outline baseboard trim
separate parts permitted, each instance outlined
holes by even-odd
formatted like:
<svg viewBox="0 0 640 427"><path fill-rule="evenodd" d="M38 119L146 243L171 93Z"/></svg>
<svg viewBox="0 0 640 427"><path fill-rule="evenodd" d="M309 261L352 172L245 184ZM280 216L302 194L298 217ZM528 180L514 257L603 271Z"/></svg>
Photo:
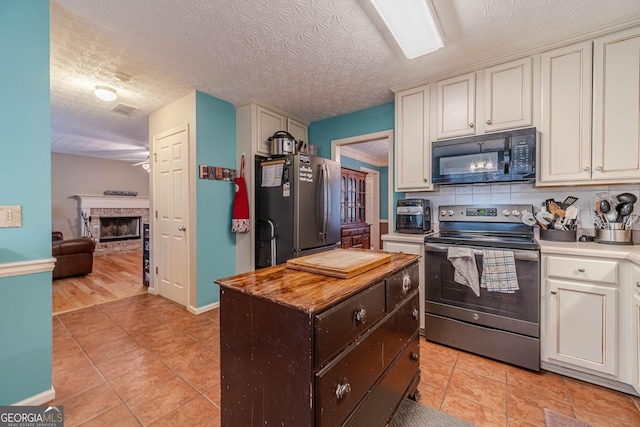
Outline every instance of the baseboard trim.
<svg viewBox="0 0 640 427"><path fill-rule="evenodd" d="M219 307L220 306L220 302L219 301L202 307L197 307L189 306L187 307L188 311L194 314L198 315L215 309Z"/></svg>
<svg viewBox="0 0 640 427"><path fill-rule="evenodd" d="M34 260L20 262L4 263L0 264L0 278L18 276L46 272L50 272L54 269L56 260L55 258L50 258L46 259Z"/></svg>
<svg viewBox="0 0 640 427"><path fill-rule="evenodd" d="M37 406L42 405L55 399L55 390L52 385L50 389L30 397L19 402L14 403L12 406Z"/></svg>

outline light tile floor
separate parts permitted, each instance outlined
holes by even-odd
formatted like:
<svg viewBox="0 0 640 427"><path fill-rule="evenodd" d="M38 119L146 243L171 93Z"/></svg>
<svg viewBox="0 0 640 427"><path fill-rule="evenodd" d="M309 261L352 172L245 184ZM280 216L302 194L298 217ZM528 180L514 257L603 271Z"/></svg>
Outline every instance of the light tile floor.
<svg viewBox="0 0 640 427"><path fill-rule="evenodd" d="M220 424L219 324L218 309L196 316L163 298L146 294L53 316L53 385L57 393L53 404L65 405L65 426L215 426ZM547 372L537 374L450 348L429 343L421 337L421 404L437 409L479 426L544 426L544 407L568 415L596 426L640 426L640 399L635 397Z"/></svg>

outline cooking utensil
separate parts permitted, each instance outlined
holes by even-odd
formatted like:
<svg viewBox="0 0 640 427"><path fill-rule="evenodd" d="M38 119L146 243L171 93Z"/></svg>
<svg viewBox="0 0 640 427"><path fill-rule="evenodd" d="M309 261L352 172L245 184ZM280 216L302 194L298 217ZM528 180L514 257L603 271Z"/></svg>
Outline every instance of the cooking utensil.
<svg viewBox="0 0 640 427"><path fill-rule="evenodd" d="M605 214L609 212L611 208L611 207L610 203L606 200L601 200L600 203L600 209L601 213Z"/></svg>
<svg viewBox="0 0 640 427"><path fill-rule="evenodd" d="M610 205L614 206L617 205L618 201L617 197L612 195L612 194L605 192L597 192L595 195L601 199L606 200L608 201Z"/></svg>
<svg viewBox="0 0 640 427"><path fill-rule="evenodd" d="M543 229L547 229L547 227L554 219L553 215L550 213L542 210L535 214L535 218L537 219L539 224Z"/></svg>
<svg viewBox="0 0 640 427"><path fill-rule="evenodd" d="M630 215L633 210L633 203L621 203L616 206L616 210L618 213L616 222L623 222L624 218L625 217L629 215Z"/></svg>
<svg viewBox="0 0 640 427"><path fill-rule="evenodd" d="M567 196L563 202L563 204L564 204L568 206L573 205L578 199L577 197L573 196Z"/></svg>
<svg viewBox="0 0 640 427"><path fill-rule="evenodd" d="M631 193L622 193L617 196L617 200L622 203L629 203L634 204L637 200L637 196Z"/></svg>
<svg viewBox="0 0 640 427"><path fill-rule="evenodd" d="M523 223L527 225L532 226L536 225L538 222L532 212L527 212L522 214L522 218L521 219Z"/></svg>
<svg viewBox="0 0 640 427"><path fill-rule="evenodd" d="M571 205L569 206L568 206L566 210L564 219L563 224L566 227L571 228L573 227L578 216L578 212L579 212L577 207Z"/></svg>

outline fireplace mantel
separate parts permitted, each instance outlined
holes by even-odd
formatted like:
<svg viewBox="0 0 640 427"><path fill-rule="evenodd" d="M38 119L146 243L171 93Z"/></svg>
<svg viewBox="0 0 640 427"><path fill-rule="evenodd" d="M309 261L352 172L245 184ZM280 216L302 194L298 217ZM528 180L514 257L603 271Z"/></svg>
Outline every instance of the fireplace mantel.
<svg viewBox="0 0 640 427"><path fill-rule="evenodd" d="M73 197L79 199L79 208L82 210L86 210L94 208L123 208L121 209L130 208L134 209L139 208L149 208L149 201L148 197L138 197L116 196L101 196L79 195L74 195Z"/></svg>

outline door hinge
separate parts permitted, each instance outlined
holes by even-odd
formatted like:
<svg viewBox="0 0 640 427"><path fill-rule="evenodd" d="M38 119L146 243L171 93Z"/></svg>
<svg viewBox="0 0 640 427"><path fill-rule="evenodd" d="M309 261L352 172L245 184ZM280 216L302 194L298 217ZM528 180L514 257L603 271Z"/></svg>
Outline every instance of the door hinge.
<svg viewBox="0 0 640 427"><path fill-rule="evenodd" d="M159 271L158 268L158 266L156 266L155 269L155 274L157 275Z"/></svg>

